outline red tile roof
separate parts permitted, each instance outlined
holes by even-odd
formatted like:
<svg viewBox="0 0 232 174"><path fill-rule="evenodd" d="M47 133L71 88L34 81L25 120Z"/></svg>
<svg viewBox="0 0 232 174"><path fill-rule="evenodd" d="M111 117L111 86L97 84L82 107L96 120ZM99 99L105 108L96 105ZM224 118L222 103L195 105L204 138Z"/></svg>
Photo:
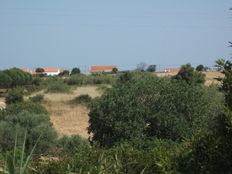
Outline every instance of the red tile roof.
<svg viewBox="0 0 232 174"><path fill-rule="evenodd" d="M58 72L59 70L59 68L43 68L44 70L44 72Z"/></svg>
<svg viewBox="0 0 232 174"><path fill-rule="evenodd" d="M38 73L34 70L32 70L31 73L32 75L36 75Z"/></svg>
<svg viewBox="0 0 232 174"><path fill-rule="evenodd" d="M165 70L165 72L172 73L178 73L180 70L180 68L169 68Z"/></svg>
<svg viewBox="0 0 232 174"><path fill-rule="evenodd" d="M29 69L27 68L20 68L21 71L25 72L29 72Z"/></svg>
<svg viewBox="0 0 232 174"><path fill-rule="evenodd" d="M90 69L92 71L111 71L115 68L117 67L115 66L91 66Z"/></svg>

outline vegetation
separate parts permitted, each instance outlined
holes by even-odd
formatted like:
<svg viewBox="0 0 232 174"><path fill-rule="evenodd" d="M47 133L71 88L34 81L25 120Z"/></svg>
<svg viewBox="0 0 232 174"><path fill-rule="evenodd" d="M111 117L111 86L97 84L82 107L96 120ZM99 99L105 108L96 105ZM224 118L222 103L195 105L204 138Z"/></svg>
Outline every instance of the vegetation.
<svg viewBox="0 0 232 174"><path fill-rule="evenodd" d="M52 81L49 83L48 84L48 88L47 92L56 93L65 93L70 92L70 88L71 90L70 86L69 86L65 83L61 81L57 80L59 81Z"/></svg>
<svg viewBox="0 0 232 174"><path fill-rule="evenodd" d="M118 70L115 66L112 71L113 74L117 74Z"/></svg>
<svg viewBox="0 0 232 174"><path fill-rule="evenodd" d="M8 150L12 149L14 142L14 135L17 131L18 138L18 142L22 144L23 140L24 132L27 131L28 133L26 145L26 152L30 151L35 143L39 136L42 135L40 142L36 149L37 154L42 152L45 153L55 142L56 137L56 133L52 127L46 109L39 105L35 103L29 102L25 102L21 103L13 104L7 106L6 110L0 111L0 151L5 152Z"/></svg>
<svg viewBox="0 0 232 174"><path fill-rule="evenodd" d="M221 70L225 77L221 80L222 84L220 88L203 86L204 76L189 64L183 65L180 72L173 78L167 77L158 77L148 72L128 72L113 74L99 74L88 76L77 74L63 80L58 77L34 78L32 82L34 86L46 88L50 92L61 92L68 91L69 85L102 84L111 84L102 91L102 96L93 99L88 95L81 95L72 100L73 103L88 103L90 111L89 116L90 117L88 130L91 134L89 141L82 138L78 135L58 139L50 121L47 110L39 104L43 99L43 95L37 95L26 101L21 100L26 88L16 88L11 85L6 87L14 87L8 94L9 103L6 108L0 112L0 173L15 173L19 172L53 174L76 173L112 173L116 174L133 173L149 174L154 173L198 173L202 174L209 173L231 173L232 169L232 108L231 103L232 65L231 61L225 61ZM22 148L15 148L22 144ZM14 138L17 131L17 139ZM24 137L27 131L27 138Z"/></svg>
<svg viewBox="0 0 232 174"><path fill-rule="evenodd" d="M203 84L205 81L205 75L200 72L194 70L194 68L190 65L192 64L185 64L187 65L182 65L181 69L180 70L176 76L174 76L175 79L180 80L186 81L189 84Z"/></svg>
<svg viewBox="0 0 232 174"><path fill-rule="evenodd" d="M20 86L28 85L32 83L32 78L31 74L24 72L17 68L10 68L12 69L1 71L0 72L0 88L6 88Z"/></svg>
<svg viewBox="0 0 232 174"><path fill-rule="evenodd" d="M69 78L66 82L68 83L66 84L73 85L84 85L101 84L113 84L114 82L117 78L118 77L114 77L110 74L100 74L96 75L92 75L90 76L82 75L74 75Z"/></svg>
<svg viewBox="0 0 232 174"><path fill-rule="evenodd" d="M227 105L232 111L232 62L230 61L226 61L226 63L225 63L223 68L224 70L223 69L223 74L225 75L224 79L222 79L223 84L221 88L223 92L224 90L225 96L225 100L227 104Z"/></svg>
<svg viewBox="0 0 232 174"><path fill-rule="evenodd" d="M81 72L79 68L75 67L77 68L73 68L71 72L71 77L73 75L80 74L80 72Z"/></svg>
<svg viewBox="0 0 232 174"><path fill-rule="evenodd" d="M149 65L147 69L148 72L156 72L156 65Z"/></svg>
<svg viewBox="0 0 232 174"><path fill-rule="evenodd" d="M211 120L219 113L222 107L222 96L213 88L206 88L202 86L189 85L183 81L176 81L166 78L160 78L149 75L134 74L126 83L118 83L104 93L102 97L96 100L91 107L90 115L90 123L89 132L93 134L93 141L98 141L103 146L111 146L123 141L132 139L135 137L153 137L175 140L180 140L190 136L194 132L197 130L207 131Z"/></svg>
<svg viewBox="0 0 232 174"><path fill-rule="evenodd" d="M45 96L41 94L37 94L39 95L36 95L32 97L28 98L30 99L30 101L37 103L41 103L43 101L44 97Z"/></svg>
<svg viewBox="0 0 232 174"><path fill-rule="evenodd" d="M66 76L66 77L70 75L70 74L69 70L64 70L64 71L59 73L59 76Z"/></svg>
<svg viewBox="0 0 232 174"><path fill-rule="evenodd" d="M29 155L26 158L26 160L24 160L25 156L25 150L26 140L26 136L27 134L25 132L24 143L23 141L22 151L20 157L20 161L18 161L17 150L17 133L16 136L14 147L13 153L9 153L8 151L5 164L6 165L5 170L4 169L3 173L14 174L26 174L28 170L29 163L32 158L33 153L35 149L40 137L38 139L31 151ZM19 166L16 165L19 164Z"/></svg>
<svg viewBox="0 0 232 174"><path fill-rule="evenodd" d="M85 95L81 95L74 98L71 102L71 103L76 104L90 104L90 103L92 99L88 94L83 94Z"/></svg>
<svg viewBox="0 0 232 174"><path fill-rule="evenodd" d="M23 101L23 89L21 88L13 88L15 89L11 89L8 93L5 100L6 102L6 104L11 104L21 102Z"/></svg>
<svg viewBox="0 0 232 174"><path fill-rule="evenodd" d="M196 71L200 71L201 72L205 70L205 69L204 65L201 64L196 67Z"/></svg>

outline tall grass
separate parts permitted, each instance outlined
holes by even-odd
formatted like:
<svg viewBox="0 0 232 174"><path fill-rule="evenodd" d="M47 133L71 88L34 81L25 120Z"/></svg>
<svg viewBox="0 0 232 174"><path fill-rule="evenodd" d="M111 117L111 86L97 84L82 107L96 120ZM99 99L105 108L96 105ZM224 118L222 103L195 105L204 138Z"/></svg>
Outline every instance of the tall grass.
<svg viewBox="0 0 232 174"><path fill-rule="evenodd" d="M41 136L38 138L36 142L31 151L27 157L25 157L25 149L27 136L27 132L25 132L24 140L22 148L21 156L19 164L21 165L17 166L17 158L16 154L17 148L17 133L16 135L14 147L13 154L8 154L6 158L6 162L5 169L3 171L4 174L26 174L28 169L29 164L35 149L39 141Z"/></svg>
<svg viewBox="0 0 232 174"><path fill-rule="evenodd" d="M72 76L68 79L66 80L67 84L72 85L84 85L101 84L113 84L117 78L116 76L109 74L107 75L103 74L101 75L92 75L88 76L84 75L76 75Z"/></svg>

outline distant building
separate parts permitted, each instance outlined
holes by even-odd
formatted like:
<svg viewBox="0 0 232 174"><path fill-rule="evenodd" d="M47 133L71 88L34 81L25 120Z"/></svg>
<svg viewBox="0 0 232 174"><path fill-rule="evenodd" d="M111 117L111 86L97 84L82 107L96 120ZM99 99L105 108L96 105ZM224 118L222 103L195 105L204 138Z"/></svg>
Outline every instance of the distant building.
<svg viewBox="0 0 232 174"><path fill-rule="evenodd" d="M46 74L48 76L54 76L58 75L63 72L63 70L58 68L43 68L44 70L44 72L40 73L41 72L36 72L36 70L32 70L31 73L32 75L41 74Z"/></svg>
<svg viewBox="0 0 232 174"><path fill-rule="evenodd" d="M27 68L20 68L21 71L25 72L30 73L30 70Z"/></svg>
<svg viewBox="0 0 232 174"><path fill-rule="evenodd" d="M167 68L167 70L166 68L164 72L166 73L175 74L177 74L180 70L181 68Z"/></svg>
<svg viewBox="0 0 232 174"><path fill-rule="evenodd" d="M91 65L90 70L91 73L104 72L111 72L114 68L118 68L115 66L92 66Z"/></svg>
<svg viewBox="0 0 232 174"><path fill-rule="evenodd" d="M43 74L46 74L48 76L54 76L58 75L62 72L64 71L58 68L43 68L44 70Z"/></svg>

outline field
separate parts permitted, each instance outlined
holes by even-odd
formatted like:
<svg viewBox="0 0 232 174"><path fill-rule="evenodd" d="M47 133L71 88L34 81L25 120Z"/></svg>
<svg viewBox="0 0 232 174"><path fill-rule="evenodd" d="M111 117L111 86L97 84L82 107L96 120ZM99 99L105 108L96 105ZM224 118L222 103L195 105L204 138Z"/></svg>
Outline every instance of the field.
<svg viewBox="0 0 232 174"><path fill-rule="evenodd" d="M77 87L69 93L47 93L43 90L32 94L30 97L34 96L38 94L43 94L44 96L43 106L48 110L50 117L51 121L60 138L65 135L69 136L77 134L87 139L89 136L87 131L88 123L89 118L88 117L89 110L86 106L82 105L75 105L77 106L70 105L69 101L75 97L83 94L87 94L94 98L101 95L101 93L98 89L99 86L84 86L80 87ZM223 74L219 72L205 72L206 76L206 81L205 83L207 86L211 84L216 84L220 83L214 78L223 77ZM155 74L161 77L166 76L172 76L176 74L171 73L157 73ZM5 107L4 98L0 98L0 108ZM29 97L25 97L26 101Z"/></svg>
<svg viewBox="0 0 232 174"><path fill-rule="evenodd" d="M216 78L223 78L224 75L220 72L216 71L211 71L207 72L203 72L206 76L206 80L205 85L209 86L210 85L214 84L218 84L221 83L217 81ZM160 77L169 76L173 76L177 74L175 73L157 73L155 74Z"/></svg>
<svg viewBox="0 0 232 174"><path fill-rule="evenodd" d="M43 94L44 96L44 100L42 104L45 106L49 113L51 121L59 136L60 137L64 136L65 135L69 136L78 134L84 138L88 139L88 133L86 128L88 127L88 120L89 120L88 116L89 110L86 106L82 105L78 105L74 106L70 105L69 101L73 99L75 97L83 94L87 94L94 98L101 95L101 93L98 89L97 90L98 86L86 86L82 87L78 87L75 89L70 92L72 93L46 93L43 91L38 92L33 94L32 96L36 95L37 94Z"/></svg>

